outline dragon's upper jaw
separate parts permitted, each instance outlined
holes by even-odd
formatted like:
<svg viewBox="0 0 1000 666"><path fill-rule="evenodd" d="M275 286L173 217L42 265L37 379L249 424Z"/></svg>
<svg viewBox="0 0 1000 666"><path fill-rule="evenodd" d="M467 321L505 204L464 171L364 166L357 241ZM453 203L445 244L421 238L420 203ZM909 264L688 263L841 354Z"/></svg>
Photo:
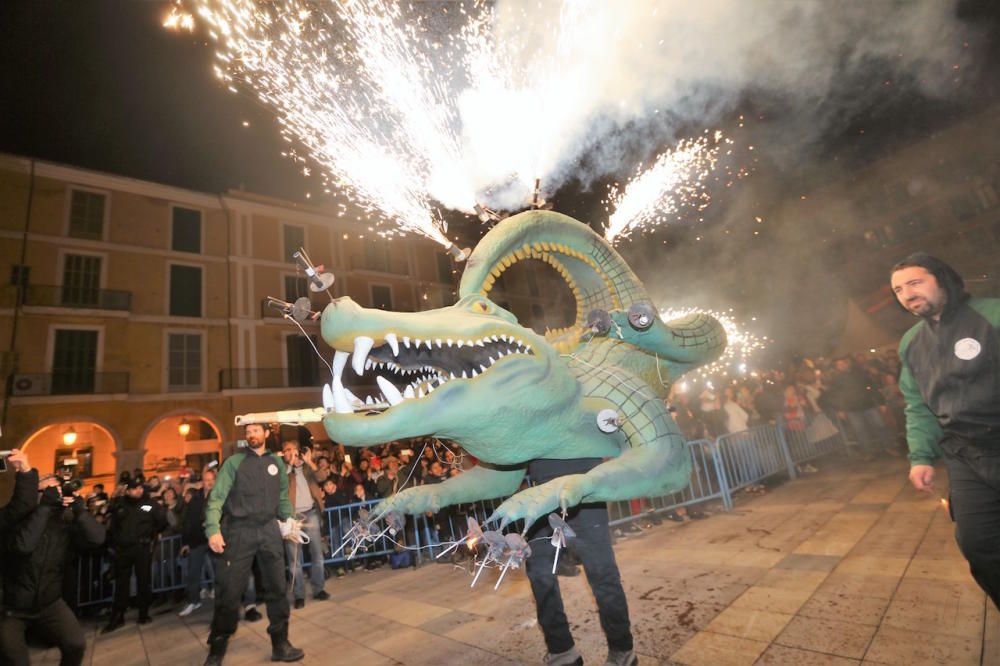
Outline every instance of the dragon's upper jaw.
<svg viewBox="0 0 1000 666"><path fill-rule="evenodd" d="M429 400L432 393L448 382L472 382L480 380L500 364L507 365L520 359L527 361L537 355L531 341L510 333L485 333L476 337L462 338L414 337L386 332L378 347L370 337L361 336L355 337L353 352L337 350L333 365L334 378L329 387L324 388L324 406L329 413L348 414L359 412L371 413L393 407L409 400ZM352 372L374 379L382 393L377 397L369 396L362 402L343 387L343 372Z"/></svg>

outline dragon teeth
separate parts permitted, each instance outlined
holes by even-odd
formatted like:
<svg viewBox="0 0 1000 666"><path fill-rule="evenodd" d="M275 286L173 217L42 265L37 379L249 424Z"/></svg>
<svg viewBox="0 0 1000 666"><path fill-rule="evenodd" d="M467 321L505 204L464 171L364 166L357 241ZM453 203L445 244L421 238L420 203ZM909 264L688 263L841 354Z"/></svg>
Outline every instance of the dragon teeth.
<svg viewBox="0 0 1000 666"><path fill-rule="evenodd" d="M394 333L387 333L384 337L385 340L389 345L393 353L393 356L398 356L399 352L399 345L397 337Z"/></svg>
<svg viewBox="0 0 1000 666"><path fill-rule="evenodd" d="M352 358L352 366L356 374L360 376L364 374L366 360L368 355L374 344L374 340L366 336L357 336L355 340L354 352Z"/></svg>
<svg viewBox="0 0 1000 666"><path fill-rule="evenodd" d="M327 413L334 411L334 402L332 388L328 383L323 385L322 397L323 407Z"/></svg>
<svg viewBox="0 0 1000 666"><path fill-rule="evenodd" d="M336 351L334 355L333 364L332 362L333 374L336 376L342 376L344 368L346 367L347 361L350 355L348 352L340 351Z"/></svg>
<svg viewBox="0 0 1000 666"><path fill-rule="evenodd" d="M381 376L377 376L376 381L379 387L385 395L390 405L395 406L403 401L403 396L395 386L388 380Z"/></svg>
<svg viewBox="0 0 1000 666"><path fill-rule="evenodd" d="M418 388L417 393L417 398L420 399L424 398L426 394L425 393L423 389L424 388Z"/></svg>
<svg viewBox="0 0 1000 666"><path fill-rule="evenodd" d="M402 340L404 347L408 349L410 346L410 338L405 336L404 336Z"/></svg>
<svg viewBox="0 0 1000 666"><path fill-rule="evenodd" d="M410 399L415 397L414 389L412 385L408 385L403 393L403 398Z"/></svg>
<svg viewBox="0 0 1000 666"><path fill-rule="evenodd" d="M480 372L486 372L486 367L485 369L484 365L480 365Z"/></svg>
<svg viewBox="0 0 1000 666"><path fill-rule="evenodd" d="M345 414L353 413L353 409L347 396L346 390L341 382L339 377L334 377L332 384L332 394L334 410L338 413Z"/></svg>

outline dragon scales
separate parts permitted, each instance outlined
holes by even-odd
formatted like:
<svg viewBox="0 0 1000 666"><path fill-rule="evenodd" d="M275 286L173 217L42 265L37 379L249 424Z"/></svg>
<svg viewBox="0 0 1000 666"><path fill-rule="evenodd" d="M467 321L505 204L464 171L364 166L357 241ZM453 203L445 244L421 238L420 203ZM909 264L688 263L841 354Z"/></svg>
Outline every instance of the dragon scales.
<svg viewBox="0 0 1000 666"><path fill-rule="evenodd" d="M407 489L381 502L375 515L396 511L416 514L453 504L510 496L494 513L504 523L524 518L528 524L556 509L585 502L621 500L677 492L689 483L691 460L683 439L663 401L671 384L686 371L718 358L726 344L724 329L713 317L697 314L663 323L637 277L614 249L586 225L556 212L533 210L507 218L486 234L469 258L460 284L460 300L453 306L423 312L401 313L362 308L348 297L336 298L322 313L322 336L335 351L332 384L324 388L323 424L332 440L357 448L393 440L427 435L454 440L480 461L477 466L442 483ZM530 258L546 262L564 277L576 300L575 324L542 336L519 324L514 316L487 298L497 278L514 263ZM518 491L529 460L596 458L607 460L587 473L567 476ZM386 409L368 407L343 388L342 376L349 363L358 375L372 370L387 375L375 378L386 397Z"/></svg>

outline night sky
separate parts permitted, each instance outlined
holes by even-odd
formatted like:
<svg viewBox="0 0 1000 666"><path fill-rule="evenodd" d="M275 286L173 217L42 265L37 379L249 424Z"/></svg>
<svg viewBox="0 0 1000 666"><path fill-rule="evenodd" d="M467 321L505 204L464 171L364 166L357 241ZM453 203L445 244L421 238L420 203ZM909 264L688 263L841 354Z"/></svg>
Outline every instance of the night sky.
<svg viewBox="0 0 1000 666"><path fill-rule="evenodd" d="M306 178L299 167L279 155L287 147L270 112L246 96L229 93L212 75L213 50L202 36L166 31L161 24L172 3L141 0L6 0L0 4L0 151L210 192L239 188L301 202L306 192L321 193L318 178ZM843 86L866 98L863 109L840 122L802 154L808 164L787 164L762 152L758 167L771 170L771 182L781 182L780 170L786 170L789 193L805 184L817 163L861 164L949 125L965 115L1000 101L1000 3L992 0L962 0L958 9L959 17L984 35L974 70L965 72L953 98L927 100L915 92L872 85L882 74L876 70L869 73L871 80L844 81ZM603 182L586 189L572 182L552 197L557 210L584 219L603 221ZM754 121L759 131L780 131L783 120L781 99L757 99L751 91L721 124L732 123L741 112ZM664 239L674 251L686 252L690 229L660 231L647 241L622 250L640 265L662 250ZM639 126L636 133L636 161L646 159L662 147ZM704 219L707 226L725 216L728 192L717 194ZM483 230L471 222L462 226L470 244ZM734 242L720 234L710 242ZM710 257L712 250L702 246L696 252ZM632 167L606 180L626 177ZM722 298L742 298L730 292Z"/></svg>

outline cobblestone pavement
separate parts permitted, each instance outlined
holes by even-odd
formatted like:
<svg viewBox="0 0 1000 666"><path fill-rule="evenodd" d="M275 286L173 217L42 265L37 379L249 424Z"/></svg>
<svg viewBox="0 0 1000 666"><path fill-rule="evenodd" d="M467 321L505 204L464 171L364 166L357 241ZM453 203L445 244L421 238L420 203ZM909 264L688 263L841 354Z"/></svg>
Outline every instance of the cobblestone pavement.
<svg viewBox="0 0 1000 666"><path fill-rule="evenodd" d="M835 458L818 461L819 472L776 484L763 495L741 494L732 513L709 506L705 520L667 521L619 539L615 549L627 593L640 664L796 664L897 664L1000 665L1000 616L973 582L953 540L953 527L938 497L921 496L907 485L905 460L891 459L865 463ZM305 664L515 664L540 662L545 650L535 619L527 581L520 571L508 573L498 592L492 589L498 572L486 572L473 590L470 573L456 565L434 563L416 570L361 572L326 582L331 601L308 601L304 609L293 611L290 640L306 651ZM125 628L101 637L90 627L86 664L116 666L202 664L212 607L210 602L183 621L163 606L151 625L138 627L132 610ZM588 664L603 663L606 651L594 603L583 575L561 579L564 599L578 645ZM230 645L225 664L270 663L269 643L265 622L243 623ZM58 653L35 651L33 663L58 663Z"/></svg>

